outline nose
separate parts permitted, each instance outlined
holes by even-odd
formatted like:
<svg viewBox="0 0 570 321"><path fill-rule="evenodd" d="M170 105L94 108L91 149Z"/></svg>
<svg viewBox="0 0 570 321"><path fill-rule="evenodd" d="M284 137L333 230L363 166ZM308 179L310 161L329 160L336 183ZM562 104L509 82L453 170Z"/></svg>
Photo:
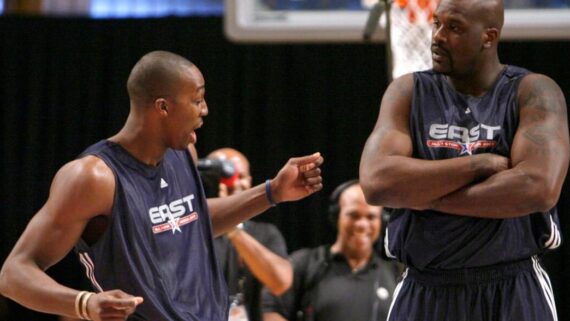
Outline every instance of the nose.
<svg viewBox="0 0 570 321"><path fill-rule="evenodd" d="M206 101L205 99L202 104L200 112L200 116L205 117L203 116L207 116L209 111L208 108Z"/></svg>
<svg viewBox="0 0 570 321"><path fill-rule="evenodd" d="M365 230L369 227L370 222L369 221L366 217L359 217L354 223L355 229L360 231Z"/></svg>
<svg viewBox="0 0 570 321"><path fill-rule="evenodd" d="M432 32L432 43L436 43L434 44L440 43L445 41L445 37L443 27L443 25L439 25L441 26L434 26Z"/></svg>

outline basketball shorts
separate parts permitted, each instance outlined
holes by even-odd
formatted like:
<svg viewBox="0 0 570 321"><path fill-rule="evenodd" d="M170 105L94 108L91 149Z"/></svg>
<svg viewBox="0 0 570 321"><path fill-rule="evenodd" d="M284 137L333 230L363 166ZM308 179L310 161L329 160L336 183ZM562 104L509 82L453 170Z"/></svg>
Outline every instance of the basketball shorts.
<svg viewBox="0 0 570 321"><path fill-rule="evenodd" d="M557 321L556 308L551 284L548 276L542 266L537 256L530 259L488 267L446 271L419 271L410 267L404 271L402 279L395 290L387 321Z"/></svg>

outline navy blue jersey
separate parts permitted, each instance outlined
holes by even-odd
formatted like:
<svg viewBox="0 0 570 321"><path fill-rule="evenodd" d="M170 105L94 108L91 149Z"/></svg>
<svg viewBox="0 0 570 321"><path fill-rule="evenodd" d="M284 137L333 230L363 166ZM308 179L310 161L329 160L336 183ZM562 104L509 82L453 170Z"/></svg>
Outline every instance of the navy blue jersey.
<svg viewBox="0 0 570 321"><path fill-rule="evenodd" d="M388 251L407 265L420 269L449 269L484 266L517 260L541 253L546 249L558 247L561 240L558 225L558 216L555 208L545 213L536 213L518 218L504 219L487 219L450 215L435 211L416 211L408 209L394 209L388 227ZM509 157L514 136L518 126L519 114L517 99L517 92L520 81L529 71L508 65L500 74L493 88L482 97L473 97L459 93L452 88L443 75L430 71L414 73L414 86L410 116L410 130L415 158L430 160L447 159L481 153L493 153Z"/></svg>
<svg viewBox="0 0 570 321"><path fill-rule="evenodd" d="M155 167L141 163L118 144L108 141L102 141L86 149L82 156L93 155L102 159L113 171L116 182L115 197L109 226L100 239L90 247L81 240L76 247L89 278L98 291L120 289L130 294L143 297L144 301L128 320L169 321L226 321L228 317L228 297L225 283L216 262L213 245L211 224L206 201L197 171L188 152L168 149L161 163Z"/></svg>

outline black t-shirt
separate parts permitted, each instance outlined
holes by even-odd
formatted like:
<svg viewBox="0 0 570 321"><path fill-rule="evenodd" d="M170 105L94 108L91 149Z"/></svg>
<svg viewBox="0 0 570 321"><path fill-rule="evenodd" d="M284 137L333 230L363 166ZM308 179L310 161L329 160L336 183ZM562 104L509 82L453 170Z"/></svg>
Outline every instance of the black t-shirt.
<svg viewBox="0 0 570 321"><path fill-rule="evenodd" d="M229 295L233 296L239 293L243 293L245 305L248 315L250 321L261 321L262 317L260 307L260 294L263 286L253 275L244 263L240 263L239 255L229 239L226 237L218 237L214 241L218 262L227 282ZM285 241L282 235L274 225L267 223L249 221L244 223L244 230L272 252L283 257L287 257L287 250ZM243 285L240 285L240 280L242 280Z"/></svg>
<svg viewBox="0 0 570 321"><path fill-rule="evenodd" d="M330 246L323 246L313 249L303 249L295 252L290 256L294 269L294 280L293 287L281 297L274 297L268 291L264 291L262 308L264 312L278 312L291 321L297 320L318 321L382 321L386 319L396 284L398 271L395 263L382 260L375 253L367 265L358 271L353 272L346 259L342 254L330 254Z"/></svg>

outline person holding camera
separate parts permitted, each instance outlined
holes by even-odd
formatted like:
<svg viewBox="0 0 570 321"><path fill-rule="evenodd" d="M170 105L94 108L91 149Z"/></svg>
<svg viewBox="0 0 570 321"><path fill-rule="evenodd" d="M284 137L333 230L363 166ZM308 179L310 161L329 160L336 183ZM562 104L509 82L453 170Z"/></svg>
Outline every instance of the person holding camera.
<svg viewBox="0 0 570 321"><path fill-rule="evenodd" d="M260 296L261 290L264 286L275 295L281 295L292 283L292 268L287 258L287 250L285 240L277 228L273 224L251 221L246 221L222 236L216 238L214 242L217 258L228 285L228 290L230 297L230 321L261 321ZM219 197L223 197L239 193L251 188L250 164L246 157L240 152L231 148L221 148L210 153L205 160L198 161L204 172L216 172L218 187L215 191ZM215 166L217 170L209 170ZM207 177L213 176L206 173Z"/></svg>
<svg viewBox="0 0 570 321"><path fill-rule="evenodd" d="M263 303L264 321L346 321L384 321L388 314L393 293L395 289L398 272L397 266L393 262L385 261L374 251L374 246L381 233L381 219L382 207L369 205L366 201L358 180L350 180L338 186L330 196L329 219L337 230L337 237L334 245L324 245L310 249L301 249L293 253L290 258L293 268L293 285L281 298L263 292Z"/></svg>

